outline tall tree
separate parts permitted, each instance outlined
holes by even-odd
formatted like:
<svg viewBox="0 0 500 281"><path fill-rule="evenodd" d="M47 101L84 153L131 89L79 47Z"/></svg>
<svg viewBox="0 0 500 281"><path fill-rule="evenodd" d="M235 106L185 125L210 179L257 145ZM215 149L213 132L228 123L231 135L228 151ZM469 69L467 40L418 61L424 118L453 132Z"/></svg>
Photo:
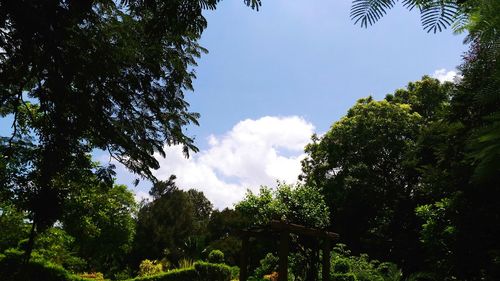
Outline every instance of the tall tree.
<svg viewBox="0 0 500 281"><path fill-rule="evenodd" d="M169 180L164 182L160 181L154 184L151 190L152 201L144 201L138 212L136 234L133 253L133 262L136 263L146 258L151 259L160 259L165 258L175 264L182 258L192 258L199 257L203 249L199 248L204 245L204 239L209 218L208 214L212 212L210 202L204 197L203 193L196 191L186 191L179 190L175 184L175 176L171 176Z"/></svg>
<svg viewBox="0 0 500 281"><path fill-rule="evenodd" d="M74 246L79 256L86 260L90 270L108 273L114 273L122 269L126 258L131 249L135 231L135 222L133 218L136 212L136 203L133 194L123 185L115 185L110 188L106 186L93 185L95 186L80 189L78 193L70 195L61 221L64 229L68 234L74 237Z"/></svg>
<svg viewBox="0 0 500 281"><path fill-rule="evenodd" d="M336 122L324 136L313 138L313 143L306 147L307 157L303 162L304 179L322 190L332 211L332 227L342 235L342 239L356 252L367 252L379 259L397 262L407 270L416 270L421 264L422 253L419 246L419 222L414 211L422 199L419 183L419 172L415 161L417 144L421 128L438 116L445 113L451 89L451 84L441 85L438 80L425 77L420 81L408 84L407 88L398 90L381 101L374 101L371 97L359 100L340 121Z"/></svg>
<svg viewBox="0 0 500 281"><path fill-rule="evenodd" d="M202 14L203 9L215 9L219 0L190 1L126 0L119 1L101 0L74 1L64 0L36 1L22 1L2 0L0 4L0 113L2 117L9 115L13 117L12 136L2 138L2 163L2 194L13 192L25 199L24 208L30 212L33 225L28 251L28 257L36 233L52 225L61 215L65 199L73 183L81 181L81 170L94 171L86 156L94 149L103 149L133 172L140 176L155 180L151 170L158 168L158 161L152 156L156 152L165 157L163 145L182 144L185 152L197 151L192 138L183 133L183 126L192 123L197 124L198 114L188 111L188 104L184 99L184 91L192 89L195 61L206 50L197 43L207 24ZM10 172L23 155L24 178ZM255 8L260 5L260 0L245 0L246 4Z"/></svg>

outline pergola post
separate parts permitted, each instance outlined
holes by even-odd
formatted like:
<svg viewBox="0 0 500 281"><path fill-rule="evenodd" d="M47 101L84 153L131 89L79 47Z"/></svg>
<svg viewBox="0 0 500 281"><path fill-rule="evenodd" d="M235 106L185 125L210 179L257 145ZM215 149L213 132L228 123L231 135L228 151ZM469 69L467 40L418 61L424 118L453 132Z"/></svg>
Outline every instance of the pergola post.
<svg viewBox="0 0 500 281"><path fill-rule="evenodd" d="M242 246L240 258L240 267L239 280L242 281L246 281L248 277L248 259L249 241L249 237L246 235L242 237Z"/></svg>
<svg viewBox="0 0 500 281"><path fill-rule="evenodd" d="M279 256L279 264L278 281L287 281L288 279L288 265L289 243L289 232L285 230L281 231L280 235Z"/></svg>
<svg viewBox="0 0 500 281"><path fill-rule="evenodd" d="M325 281L330 281L330 252L331 248L330 241L329 239L324 239L322 247L322 280Z"/></svg>

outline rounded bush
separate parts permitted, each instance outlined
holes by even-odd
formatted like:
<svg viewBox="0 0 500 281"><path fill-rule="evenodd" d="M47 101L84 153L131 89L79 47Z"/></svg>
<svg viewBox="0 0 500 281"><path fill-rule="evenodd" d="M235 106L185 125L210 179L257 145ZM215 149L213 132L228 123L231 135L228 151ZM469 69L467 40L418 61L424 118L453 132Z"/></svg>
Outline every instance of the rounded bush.
<svg viewBox="0 0 500 281"><path fill-rule="evenodd" d="M222 251L218 250L213 250L209 253L208 257L208 261L211 263L223 263L224 261L224 254Z"/></svg>

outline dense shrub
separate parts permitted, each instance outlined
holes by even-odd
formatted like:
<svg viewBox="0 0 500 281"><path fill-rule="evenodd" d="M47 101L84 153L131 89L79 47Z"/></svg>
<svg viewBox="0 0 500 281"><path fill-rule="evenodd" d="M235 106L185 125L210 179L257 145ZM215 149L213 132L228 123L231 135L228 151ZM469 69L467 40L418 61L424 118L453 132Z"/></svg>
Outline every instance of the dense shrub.
<svg viewBox="0 0 500 281"><path fill-rule="evenodd" d="M134 281L231 281L231 269L229 266L222 264L215 264L203 262L196 262L193 267L187 268L177 269L155 275L135 278Z"/></svg>
<svg viewBox="0 0 500 281"><path fill-rule="evenodd" d="M193 266L192 268L186 268L170 270L170 271L151 276L139 277L132 280L136 281L196 281L200 280L201 281L196 271Z"/></svg>
<svg viewBox="0 0 500 281"><path fill-rule="evenodd" d="M370 259L368 255L364 254L354 257L344 244L338 244L334 249L331 260L332 272L332 281L338 281L352 280L361 281L373 281L396 280L401 280L402 276L402 272L395 264L389 263L380 263L379 261Z"/></svg>
<svg viewBox="0 0 500 281"><path fill-rule="evenodd" d="M41 260L33 260L23 266L22 259L23 261L23 252L14 250L7 250L4 254L0 256L0 275L2 280L17 281L81 281L92 280L73 275L60 266L52 263Z"/></svg>
<svg viewBox="0 0 500 281"><path fill-rule="evenodd" d="M231 281L231 271L230 267L224 264L214 264L203 262L198 262L193 265L195 269L201 278L202 280L221 281Z"/></svg>
<svg viewBox="0 0 500 281"><path fill-rule="evenodd" d="M145 259L140 263L139 268L139 276L149 276L158 274L162 272L163 270L163 265L159 262L155 260L151 261L152 260Z"/></svg>
<svg viewBox="0 0 500 281"><path fill-rule="evenodd" d="M350 270L350 265L349 260L340 258L340 259L335 260L333 263L333 272L336 273L348 273Z"/></svg>
<svg viewBox="0 0 500 281"><path fill-rule="evenodd" d="M77 275L80 276L82 278L90 279L94 281L105 281L103 273L99 272L95 272L91 273L84 273Z"/></svg>
<svg viewBox="0 0 500 281"><path fill-rule="evenodd" d="M253 277L259 279L263 278L264 275L270 274L273 272L278 270L278 264L279 258L272 254L273 253L268 253L264 258L260 260L260 266L259 266L254 270Z"/></svg>
<svg viewBox="0 0 500 281"><path fill-rule="evenodd" d="M223 263L224 261L224 254L222 251L218 250L213 250L209 253L208 258L208 262L213 263Z"/></svg>

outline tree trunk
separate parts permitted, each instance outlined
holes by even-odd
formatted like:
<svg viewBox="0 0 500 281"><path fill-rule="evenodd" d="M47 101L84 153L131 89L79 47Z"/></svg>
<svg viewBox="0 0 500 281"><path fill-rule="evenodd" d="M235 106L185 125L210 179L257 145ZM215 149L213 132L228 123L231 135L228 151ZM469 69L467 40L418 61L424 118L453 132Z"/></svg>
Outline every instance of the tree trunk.
<svg viewBox="0 0 500 281"><path fill-rule="evenodd" d="M34 218L32 224L28 242L26 246L24 257L24 263L27 264L28 264L29 260L30 260L33 249L36 236L36 222Z"/></svg>

